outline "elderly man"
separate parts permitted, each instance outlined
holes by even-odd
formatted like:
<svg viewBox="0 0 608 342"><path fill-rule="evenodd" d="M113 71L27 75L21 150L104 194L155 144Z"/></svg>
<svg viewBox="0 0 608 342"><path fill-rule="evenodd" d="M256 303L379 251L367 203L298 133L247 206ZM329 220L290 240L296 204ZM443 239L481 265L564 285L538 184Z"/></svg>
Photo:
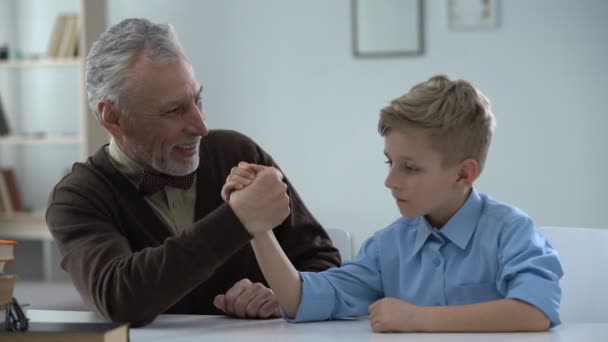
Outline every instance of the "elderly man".
<svg viewBox="0 0 608 342"><path fill-rule="evenodd" d="M290 183L284 179L273 159L249 138L234 131L209 130L205 121L201 96L202 89L172 27L153 23L145 19L127 19L109 28L92 47L87 59L87 88L91 107L99 122L112 136L109 145L104 146L84 163L76 163L70 173L52 190L47 211L47 224L61 251L61 265L69 274L85 302L110 319L140 325L149 323L162 313L201 314L225 314L246 318L267 318L279 315L277 302L260 271L249 242L255 232L274 227L274 233L294 265L301 271L319 271L339 265L340 257L324 230L307 209ZM250 185L224 202L221 196L221 189L232 168L242 161L268 166Z"/></svg>

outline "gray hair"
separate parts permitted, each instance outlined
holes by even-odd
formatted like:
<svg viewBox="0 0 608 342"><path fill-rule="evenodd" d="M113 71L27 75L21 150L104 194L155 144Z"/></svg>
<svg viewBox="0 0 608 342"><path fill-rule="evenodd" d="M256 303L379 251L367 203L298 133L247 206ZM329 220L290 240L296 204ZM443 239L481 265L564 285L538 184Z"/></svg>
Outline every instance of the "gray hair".
<svg viewBox="0 0 608 342"><path fill-rule="evenodd" d="M451 166L469 158L476 160L479 166L480 173L484 166L495 125L495 119L488 99L470 82L463 80L450 80L446 75L437 75L424 82L416 85L406 94L392 101L390 105L381 110L378 126L379 133L384 136L393 130L404 131L411 129L422 129L428 132L431 143L439 152L442 156L442 165Z"/></svg>
<svg viewBox="0 0 608 342"><path fill-rule="evenodd" d="M145 57L153 63L157 63L185 56L176 34L172 26L168 24L156 24L147 19L133 18L124 20L106 30L93 45L87 57L86 66L86 83L89 105L97 120L101 124L101 116L96 105L103 100L109 100L123 115L128 116L129 112L127 107L125 93L129 74L129 70L133 63L141 53L145 53Z"/></svg>

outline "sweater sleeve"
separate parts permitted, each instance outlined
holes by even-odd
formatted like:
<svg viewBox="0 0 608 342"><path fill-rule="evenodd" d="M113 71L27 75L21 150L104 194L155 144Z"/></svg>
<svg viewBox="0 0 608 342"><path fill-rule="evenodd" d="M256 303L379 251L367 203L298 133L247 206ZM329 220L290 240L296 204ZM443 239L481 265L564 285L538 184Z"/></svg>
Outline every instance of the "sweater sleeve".
<svg viewBox="0 0 608 342"><path fill-rule="evenodd" d="M123 215L112 209L115 204L91 189L95 187L95 177L89 174L83 179L82 172L69 175L52 191L46 215L47 224L62 254L61 267L67 271L86 304L94 306L103 316L113 321L129 322L135 326L149 323L204 281L233 254L248 243L251 237L228 205L222 205L177 236L168 237L156 246L147 247L135 252L122 227L116 226L113 215ZM222 226L223 234L217 234L217 226Z"/></svg>

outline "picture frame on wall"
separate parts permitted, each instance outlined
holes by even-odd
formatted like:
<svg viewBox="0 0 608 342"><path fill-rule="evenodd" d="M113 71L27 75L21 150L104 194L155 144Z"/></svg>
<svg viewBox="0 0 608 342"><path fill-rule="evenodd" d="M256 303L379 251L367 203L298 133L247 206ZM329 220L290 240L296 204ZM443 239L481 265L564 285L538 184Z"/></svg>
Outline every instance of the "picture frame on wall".
<svg viewBox="0 0 608 342"><path fill-rule="evenodd" d="M461 29L465 30L469 29L476 30L480 30L493 29L497 27L498 23L497 13L498 9L498 0L448 0L448 17L449 27L456 30Z"/></svg>
<svg viewBox="0 0 608 342"><path fill-rule="evenodd" d="M412 56L421 55L423 51L423 0L351 0L352 13L353 45L353 54L357 57L379 57Z"/></svg>

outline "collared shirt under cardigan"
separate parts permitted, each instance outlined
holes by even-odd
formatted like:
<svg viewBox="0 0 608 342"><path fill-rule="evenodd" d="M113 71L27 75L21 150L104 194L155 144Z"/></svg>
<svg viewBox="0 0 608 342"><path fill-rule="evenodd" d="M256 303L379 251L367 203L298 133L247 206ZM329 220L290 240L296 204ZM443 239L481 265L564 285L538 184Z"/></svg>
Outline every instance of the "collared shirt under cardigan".
<svg viewBox="0 0 608 342"><path fill-rule="evenodd" d="M167 186L161 191L145 197L146 202L153 208L155 212L176 235L182 230L193 223L194 219L194 204L196 197L196 177L193 185L187 190L180 189ZM141 181L144 168L126 154L122 150L112 138L107 149L110 158L110 162L137 188Z"/></svg>
<svg viewBox="0 0 608 342"><path fill-rule="evenodd" d="M303 283L302 300L294 321L323 320L368 314L368 306L375 301L384 297L399 298L415 305L428 306L465 305L507 298L522 300L538 308L547 315L553 326L560 324L559 313L561 290L558 283L563 274L558 255L524 212L473 190L465 203L443 228L436 230L422 217L411 219L401 217L392 224L376 233L363 244L357 257L353 262L347 262L341 267L318 273L300 272Z"/></svg>

